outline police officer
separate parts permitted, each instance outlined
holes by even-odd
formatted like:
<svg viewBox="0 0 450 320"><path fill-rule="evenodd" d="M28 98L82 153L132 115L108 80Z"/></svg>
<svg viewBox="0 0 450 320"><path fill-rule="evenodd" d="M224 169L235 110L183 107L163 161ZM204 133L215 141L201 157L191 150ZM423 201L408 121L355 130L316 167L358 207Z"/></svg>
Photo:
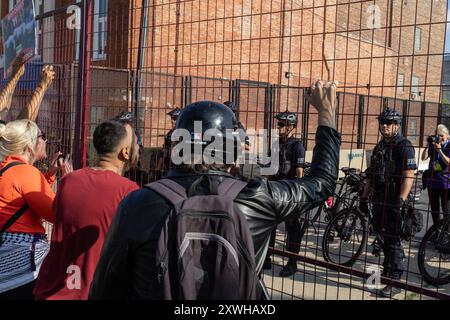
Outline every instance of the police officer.
<svg viewBox="0 0 450 320"><path fill-rule="evenodd" d="M244 140L245 141L241 144L242 150L249 151L250 149L250 142L249 137L244 133L246 133L246 129L242 123L238 120L238 129L242 130L245 135ZM236 166L232 169L231 174L236 177L242 180L244 180L244 178L242 174L243 172L243 165L236 162ZM237 108L234 102L230 101L227 101L223 103L233 112L236 117L237 118L238 118L237 113Z"/></svg>
<svg viewBox="0 0 450 320"><path fill-rule="evenodd" d="M173 132L178 118L181 113L181 109L180 108L176 108L167 113L167 115L170 116L171 120L172 129L165 135L164 142L162 150L162 155L161 164L159 167L161 176L157 177L159 178L166 175L170 169L171 167L171 162L170 158L171 154L171 136Z"/></svg>
<svg viewBox="0 0 450 320"><path fill-rule="evenodd" d="M294 131L298 123L298 118L296 113L288 112L284 112L275 116L279 133L279 143L280 147L279 160L279 170L272 180L280 180L302 178L305 162L305 149L301 141L293 136ZM300 250L300 234L301 224L298 218L293 218L286 221L287 241L286 248L290 251L298 254ZM295 259L289 259L287 263L280 272L280 277L287 277L293 275L297 270L297 264ZM276 230L273 231L271 239L271 246L273 247L275 243ZM271 267L269 257L264 266L267 268Z"/></svg>
<svg viewBox="0 0 450 320"><path fill-rule="evenodd" d="M360 210L368 214L368 205L367 198L372 192L373 214L373 223L375 231L383 238L382 245L384 256L382 276L397 280L401 278L403 271L404 252L402 247L400 234L401 220L401 214L405 207L407 199L413 184L414 172L417 168L415 158L415 152L411 142L402 136L400 131L401 117L398 112L387 107L378 117L379 129L383 139L375 146L371 159L367 178L360 205ZM387 285L377 293L383 297L390 297L400 293L400 289Z"/></svg>

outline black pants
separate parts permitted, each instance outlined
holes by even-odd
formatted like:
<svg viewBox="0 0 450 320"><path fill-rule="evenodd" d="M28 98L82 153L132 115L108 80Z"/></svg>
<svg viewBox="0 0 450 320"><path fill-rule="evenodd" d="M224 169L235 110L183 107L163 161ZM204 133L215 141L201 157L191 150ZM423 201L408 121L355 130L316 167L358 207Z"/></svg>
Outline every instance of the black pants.
<svg viewBox="0 0 450 320"><path fill-rule="evenodd" d="M401 221L398 208L393 207L394 201L386 201L383 199L375 199L373 209L373 224L375 231L381 235L383 239L383 245L382 247L384 255L383 268L383 276L389 277L395 279L400 279L404 270L403 266L404 252L401 241L400 234L400 225Z"/></svg>
<svg viewBox="0 0 450 320"><path fill-rule="evenodd" d="M301 234L301 223L298 218L292 218L286 221L285 220L286 234L287 232L286 249L291 252L297 254L300 252ZM276 233L276 229L274 229L271 236L270 243L269 242L270 247L274 247L275 243Z"/></svg>
<svg viewBox="0 0 450 320"><path fill-rule="evenodd" d="M428 192L432 218L434 225L440 220L440 208L442 208L442 212L445 218L449 214L450 200L449 193L450 195L450 190L446 189L429 189Z"/></svg>
<svg viewBox="0 0 450 320"><path fill-rule="evenodd" d="M11 300L35 300L35 298L33 294L34 287L35 285L35 281L29 283L19 287L0 294L0 301Z"/></svg>

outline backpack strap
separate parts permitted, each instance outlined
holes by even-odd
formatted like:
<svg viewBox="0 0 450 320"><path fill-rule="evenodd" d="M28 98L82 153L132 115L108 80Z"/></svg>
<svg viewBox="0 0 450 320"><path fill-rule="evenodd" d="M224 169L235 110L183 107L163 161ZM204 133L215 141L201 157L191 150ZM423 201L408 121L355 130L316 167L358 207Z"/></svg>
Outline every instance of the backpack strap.
<svg viewBox="0 0 450 320"><path fill-rule="evenodd" d="M28 204L26 204L21 208L9 219L6 222L2 227L0 231L0 246L1 244L1 235L5 232L27 211L29 207ZM1 176L8 170L13 167L20 165L24 165L26 163L20 162L12 162L4 167L0 172L0 176Z"/></svg>
<svg viewBox="0 0 450 320"><path fill-rule="evenodd" d="M225 197L230 200L235 200L237 196L247 185L248 184L242 181L230 178L227 178L219 185L218 190L218 195L221 196Z"/></svg>
<svg viewBox="0 0 450 320"><path fill-rule="evenodd" d="M184 187L170 179L163 179L152 183L145 186L145 188L150 189L156 192L165 198L169 201L174 205L180 203L188 198Z"/></svg>
<svg viewBox="0 0 450 320"><path fill-rule="evenodd" d="M17 161L16 162L12 162L7 165L1 170L0 171L0 176L1 176L8 170L13 167L20 165L24 165L25 163Z"/></svg>

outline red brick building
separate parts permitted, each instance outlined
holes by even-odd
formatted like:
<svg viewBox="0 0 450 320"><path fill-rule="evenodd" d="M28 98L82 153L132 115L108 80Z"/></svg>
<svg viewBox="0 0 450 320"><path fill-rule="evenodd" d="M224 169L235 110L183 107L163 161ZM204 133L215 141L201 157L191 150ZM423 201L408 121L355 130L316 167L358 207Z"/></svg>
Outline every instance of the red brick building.
<svg viewBox="0 0 450 320"><path fill-rule="evenodd" d="M90 99L96 118L106 117L104 106L130 107L133 83L129 70L136 70L141 36L144 71L139 83L140 93L139 106L143 108L147 139L159 145L162 139L153 140L166 130L169 124L165 115L166 107L183 104L183 76L192 76L192 99L230 100L229 80L241 79L246 83L239 93L242 120L250 127L263 127L267 120L263 114L268 111L260 108L267 98L266 85L277 85L274 111L287 108L302 113L302 91L297 88L309 86L310 82L319 78L339 81L341 91L366 96L363 127L357 126L358 97L349 95L342 99L340 129L351 145L358 130L364 129L364 142L373 143L378 139L375 118L383 104L379 96L416 101L407 106L412 117L407 132L419 141L420 118L423 114L420 101L440 102L446 14L447 1L391 0L364 1L332 0L209 1L189 0L92 0L91 56L93 69L99 72L92 72ZM80 31L67 29L66 24L69 14L64 12L39 22L41 59L45 62L68 64L77 61ZM37 15L77 2L73 0L35 0ZM437 107L428 106L424 133L428 134L436 124L439 112ZM1 0L1 15L5 16L16 0ZM314 115L309 116L308 131L314 132ZM402 109L402 101L391 101L397 107ZM141 29L141 16L148 19ZM143 15L142 6L147 3Z"/></svg>

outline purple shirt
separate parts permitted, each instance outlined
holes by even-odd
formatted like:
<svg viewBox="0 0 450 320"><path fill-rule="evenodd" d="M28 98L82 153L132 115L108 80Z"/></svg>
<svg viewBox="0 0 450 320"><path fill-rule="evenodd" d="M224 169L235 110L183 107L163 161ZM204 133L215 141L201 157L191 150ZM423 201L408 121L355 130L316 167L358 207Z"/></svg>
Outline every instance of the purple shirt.
<svg viewBox="0 0 450 320"><path fill-rule="evenodd" d="M432 172L431 178L428 182L427 187L431 189L450 189L450 176L448 168L445 164L440 155L434 148L433 146L430 146L428 150L429 158L430 156L429 168ZM448 139L442 148L443 153L448 157L450 157L450 144Z"/></svg>

